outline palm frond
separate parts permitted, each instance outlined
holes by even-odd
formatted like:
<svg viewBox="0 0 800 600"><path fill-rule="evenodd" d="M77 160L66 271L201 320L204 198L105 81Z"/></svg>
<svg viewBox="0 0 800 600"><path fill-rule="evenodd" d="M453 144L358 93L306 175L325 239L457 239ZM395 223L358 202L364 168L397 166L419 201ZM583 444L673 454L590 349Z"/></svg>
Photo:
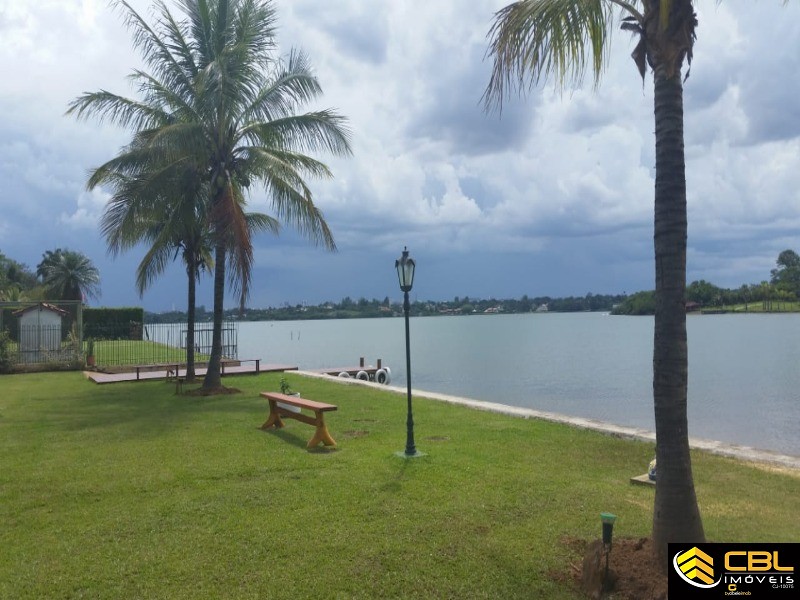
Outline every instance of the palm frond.
<svg viewBox="0 0 800 600"><path fill-rule="evenodd" d="M248 225L248 227L254 232L264 232L271 233L276 235L279 234L281 228L280 223L277 219L263 213L253 213L249 212L244 215Z"/></svg>
<svg viewBox="0 0 800 600"><path fill-rule="evenodd" d="M580 84L587 70L592 71L596 85L606 64L610 37L613 25L612 12L615 5L626 12L628 3L597 0L520 0L498 11L488 34L490 43L487 55L493 59L492 76L483 97L486 109L496 106L501 108L503 100L513 88L521 93L542 80L553 77L561 87Z"/></svg>
<svg viewBox="0 0 800 600"><path fill-rule="evenodd" d="M262 86L250 105L243 112L242 118L244 122L255 121L270 121L294 114L297 109L305 105L322 94L322 89L316 77L312 74L308 59L304 53L293 50L290 54L287 62L280 71L276 72L266 84Z"/></svg>
<svg viewBox="0 0 800 600"><path fill-rule="evenodd" d="M154 70L158 78L164 81L166 87L176 90L187 96L192 95L193 73L190 69L187 73L186 57L183 49L185 41L184 33L179 29L173 29L169 24L175 22L163 0L156 0L154 5L158 13L162 15L160 22L164 27L159 31L151 27L126 0L113 0L115 6L123 9L126 26L132 31L134 48L139 49L147 65ZM177 57L170 51L173 47L181 49Z"/></svg>
<svg viewBox="0 0 800 600"><path fill-rule="evenodd" d="M97 119L101 124L108 122L125 128L140 129L149 129L167 121L169 116L161 107L153 106L143 102L120 96L104 90L92 93L85 93L69 103L66 115L74 116L79 119L85 119L91 116Z"/></svg>
<svg viewBox="0 0 800 600"><path fill-rule="evenodd" d="M264 147L309 152L329 152L336 156L348 156L352 154L351 135L346 119L331 109L290 116L267 122L254 122L241 129L238 137L250 144Z"/></svg>

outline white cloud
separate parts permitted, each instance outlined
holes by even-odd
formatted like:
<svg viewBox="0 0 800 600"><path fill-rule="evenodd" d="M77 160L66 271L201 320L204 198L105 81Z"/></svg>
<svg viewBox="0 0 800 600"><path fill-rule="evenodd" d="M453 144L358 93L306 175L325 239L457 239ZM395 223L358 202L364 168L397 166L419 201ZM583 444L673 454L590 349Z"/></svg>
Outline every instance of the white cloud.
<svg viewBox="0 0 800 600"><path fill-rule="evenodd" d="M96 231L105 207L111 195L97 187L90 191L85 191L80 194L77 199L77 205L74 211L70 213L66 212L62 212L59 218L59 222L72 228L77 229L86 229L92 231Z"/></svg>

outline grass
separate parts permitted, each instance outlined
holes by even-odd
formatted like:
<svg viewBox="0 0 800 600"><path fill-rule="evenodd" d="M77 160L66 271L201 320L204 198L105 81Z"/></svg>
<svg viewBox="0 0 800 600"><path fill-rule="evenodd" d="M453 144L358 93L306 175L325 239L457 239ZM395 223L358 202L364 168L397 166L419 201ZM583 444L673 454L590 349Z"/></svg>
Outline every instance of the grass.
<svg viewBox="0 0 800 600"><path fill-rule="evenodd" d="M304 450L313 428L293 420L281 431L259 431L268 410L258 391L278 390L280 374L226 378L226 384L241 389L241 394L206 398L174 395L174 386L151 382L94 386L76 372L2 376L0 406L0 579L1 598L451 598L578 598L581 594L564 579L581 557L570 540L599 538L601 510L618 514L615 536L647 536L650 532L653 489L629 485L628 478L644 471L653 454L653 446L550 423L492 414L417 398L414 405L417 447L428 456L407 461L394 455L405 445L405 397L377 390L288 375L289 383L306 397L338 404L339 410L325 417L340 449L332 452ZM697 452L693 467L707 535L713 541L791 542L800 539L800 523L796 517L800 477Z"/></svg>
<svg viewBox="0 0 800 600"><path fill-rule="evenodd" d="M157 364L168 363L186 363L186 349L147 340L95 340L94 349L97 365L121 365L141 363L146 364L153 363ZM209 355L197 352L195 356L197 362L209 360Z"/></svg>
<svg viewBox="0 0 800 600"><path fill-rule="evenodd" d="M735 313L793 313L800 312L800 302L794 301L772 301L770 305L766 307L762 301L754 301L747 304L741 304L704 307L704 310L722 310Z"/></svg>

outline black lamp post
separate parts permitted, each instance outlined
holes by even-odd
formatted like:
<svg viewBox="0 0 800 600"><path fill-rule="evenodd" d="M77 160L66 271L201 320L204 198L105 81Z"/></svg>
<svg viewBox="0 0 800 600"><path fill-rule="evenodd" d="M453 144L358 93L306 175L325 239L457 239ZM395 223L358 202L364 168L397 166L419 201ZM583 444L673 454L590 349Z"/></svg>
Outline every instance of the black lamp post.
<svg viewBox="0 0 800 600"><path fill-rule="evenodd" d="M411 384L410 351L410 340L409 317L410 308L409 293L412 288L415 270L415 261L410 257L406 246L400 259L396 260L395 266L397 271L400 288L404 293L404 302L403 306L405 321L406 355L407 393L407 440L404 457L418 456L414 441Z"/></svg>

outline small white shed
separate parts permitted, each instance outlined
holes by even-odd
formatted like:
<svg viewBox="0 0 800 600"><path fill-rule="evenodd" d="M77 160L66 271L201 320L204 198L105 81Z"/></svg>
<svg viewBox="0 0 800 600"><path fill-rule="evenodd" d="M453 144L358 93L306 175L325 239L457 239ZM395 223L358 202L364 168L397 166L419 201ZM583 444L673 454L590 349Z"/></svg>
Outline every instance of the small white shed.
<svg viewBox="0 0 800 600"><path fill-rule="evenodd" d="M59 352L61 348L62 326L62 320L68 313L59 307L45 303L27 307L13 313L19 320L19 343L20 355L22 362L30 363L46 360L46 353Z"/></svg>

